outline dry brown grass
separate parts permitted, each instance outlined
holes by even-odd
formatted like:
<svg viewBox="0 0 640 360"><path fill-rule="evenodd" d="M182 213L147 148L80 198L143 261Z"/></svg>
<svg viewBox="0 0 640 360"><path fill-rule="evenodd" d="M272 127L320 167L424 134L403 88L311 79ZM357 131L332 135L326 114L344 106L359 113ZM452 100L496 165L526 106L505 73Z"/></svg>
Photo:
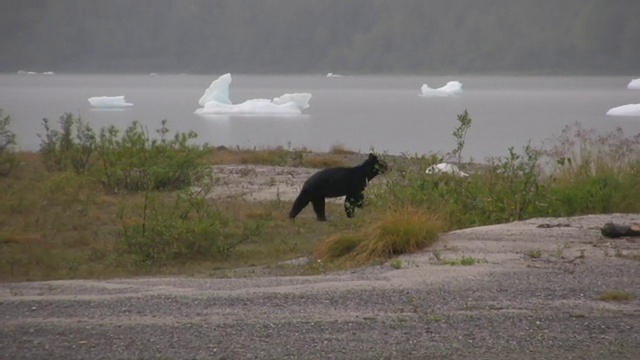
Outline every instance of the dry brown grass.
<svg viewBox="0 0 640 360"><path fill-rule="evenodd" d="M356 154L357 152L348 148L344 144L340 143L336 143L331 146L331 147L329 151L330 154L339 155L349 155Z"/></svg>
<svg viewBox="0 0 640 360"><path fill-rule="evenodd" d="M309 156L304 158L302 162L302 166L306 167L315 168L321 168L338 167L349 166L344 159L329 155L321 155L319 156Z"/></svg>
<svg viewBox="0 0 640 360"><path fill-rule="evenodd" d="M210 162L214 165L239 164L250 164L273 165L296 165L295 162L299 162L303 155L308 150L288 150L281 147L258 149L244 149L240 148L234 149L222 149L214 151L210 158Z"/></svg>
<svg viewBox="0 0 640 360"><path fill-rule="evenodd" d="M329 153L313 153L305 149L295 150L288 150L281 147L261 149L225 149L214 151L210 157L210 162L214 165L243 164L271 165L282 166L298 166L314 168L322 168L344 166L348 166L352 165L353 160L358 154L350 150L333 150Z"/></svg>

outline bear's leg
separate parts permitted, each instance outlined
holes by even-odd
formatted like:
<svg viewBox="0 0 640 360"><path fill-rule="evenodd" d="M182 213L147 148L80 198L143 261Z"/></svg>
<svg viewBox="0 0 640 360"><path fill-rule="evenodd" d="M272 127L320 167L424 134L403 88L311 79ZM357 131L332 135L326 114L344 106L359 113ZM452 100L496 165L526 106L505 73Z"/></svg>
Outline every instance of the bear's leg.
<svg viewBox="0 0 640 360"><path fill-rule="evenodd" d="M354 216L355 208L357 207L361 207L357 198L350 195L348 195L345 199L344 206L346 214L348 218L353 218Z"/></svg>
<svg viewBox="0 0 640 360"><path fill-rule="evenodd" d="M311 199L310 196L309 192L302 190L294 202L291 210L289 214L289 219L293 219L307 206Z"/></svg>
<svg viewBox="0 0 640 360"><path fill-rule="evenodd" d="M346 212L348 218L352 218L356 210L356 205L355 201L351 198L347 197L344 201L344 212Z"/></svg>
<svg viewBox="0 0 640 360"><path fill-rule="evenodd" d="M316 197L311 200L313 207L315 213L318 221L327 221L325 213L325 198L323 197Z"/></svg>

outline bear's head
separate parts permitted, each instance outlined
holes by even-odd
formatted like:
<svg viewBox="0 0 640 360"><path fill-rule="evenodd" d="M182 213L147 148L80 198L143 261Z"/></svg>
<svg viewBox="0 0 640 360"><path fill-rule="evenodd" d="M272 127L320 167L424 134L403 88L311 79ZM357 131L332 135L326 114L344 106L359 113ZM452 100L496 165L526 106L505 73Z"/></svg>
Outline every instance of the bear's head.
<svg viewBox="0 0 640 360"><path fill-rule="evenodd" d="M367 159L363 164L366 170L367 178L369 180L380 174L387 172L389 169L387 163L380 159L374 153L370 153Z"/></svg>

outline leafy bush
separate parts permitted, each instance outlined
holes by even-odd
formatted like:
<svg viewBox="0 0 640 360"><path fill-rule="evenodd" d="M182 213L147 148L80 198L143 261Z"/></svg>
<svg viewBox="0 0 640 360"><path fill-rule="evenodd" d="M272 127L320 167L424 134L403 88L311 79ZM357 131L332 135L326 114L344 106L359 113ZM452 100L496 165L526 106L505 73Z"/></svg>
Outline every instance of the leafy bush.
<svg viewBox="0 0 640 360"><path fill-rule="evenodd" d="M18 160L15 154L16 139L16 135L10 130L8 128L11 122L10 116L3 117L3 112L0 108L0 176L6 176L17 166Z"/></svg>
<svg viewBox="0 0 640 360"><path fill-rule="evenodd" d="M151 138L139 122L135 121L123 132L113 126L102 128L97 136L92 128L79 117L67 113L59 118L60 130L52 129L48 119L43 120L45 131L40 147L40 151L46 168L49 172L64 171L72 171L77 174L88 174L99 181L105 188L112 192L133 191L141 191L149 189L168 190L177 190L193 185L210 175L210 170L203 160L209 151L208 146L190 146L189 142L197 137L196 132L176 133L173 138L167 138L169 131L166 120L162 121L161 128L157 130L159 138Z"/></svg>
<svg viewBox="0 0 640 360"><path fill-rule="evenodd" d="M166 120L162 120L162 128L156 130L160 137L152 139L138 122L133 122L121 135L119 130L113 126L102 129L98 138L97 157L102 169L98 175L100 182L108 189L115 192L122 191L139 191L147 189L170 190L181 189L192 185L209 176L211 169L202 161L209 150L206 146L201 147L189 145L189 141L197 137L196 132L176 133L172 139L166 139L169 130L166 126Z"/></svg>

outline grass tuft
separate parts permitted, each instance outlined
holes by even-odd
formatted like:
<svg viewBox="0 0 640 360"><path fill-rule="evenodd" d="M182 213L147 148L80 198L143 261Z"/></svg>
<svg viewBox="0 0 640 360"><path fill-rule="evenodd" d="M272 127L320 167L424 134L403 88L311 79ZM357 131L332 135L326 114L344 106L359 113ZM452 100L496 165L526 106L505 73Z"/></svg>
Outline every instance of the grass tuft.
<svg viewBox="0 0 640 360"><path fill-rule="evenodd" d="M629 301L635 299L635 295L629 292L623 291L609 291L603 293L599 295L597 299L601 301Z"/></svg>
<svg viewBox="0 0 640 360"><path fill-rule="evenodd" d="M326 261L339 260L344 261L346 266L357 266L380 262L397 255L416 252L434 243L437 239L439 234L444 228L443 222L436 216L415 208L406 207L398 209L394 209L384 214L371 225L364 229L355 233L333 235L318 246L315 253L316 258Z"/></svg>
<svg viewBox="0 0 640 360"><path fill-rule="evenodd" d="M458 259L447 259L441 258L439 259L440 263L444 265L455 266L469 266L488 262L486 259L482 258L477 258L469 256L464 256Z"/></svg>

